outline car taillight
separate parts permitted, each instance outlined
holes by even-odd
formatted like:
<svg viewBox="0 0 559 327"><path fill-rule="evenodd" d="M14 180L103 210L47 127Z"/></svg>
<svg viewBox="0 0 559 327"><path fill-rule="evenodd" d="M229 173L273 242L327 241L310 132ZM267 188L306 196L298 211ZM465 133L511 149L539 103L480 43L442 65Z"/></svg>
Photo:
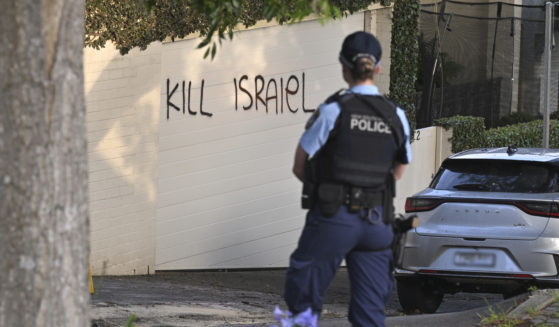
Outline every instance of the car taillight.
<svg viewBox="0 0 559 327"><path fill-rule="evenodd" d="M407 213L432 210L440 204L443 202L439 199L421 198L417 198L411 197L406 199L405 208L406 213Z"/></svg>
<svg viewBox="0 0 559 327"><path fill-rule="evenodd" d="M436 274L439 272L436 270L431 270L423 269L419 271L419 273L430 274Z"/></svg>
<svg viewBox="0 0 559 327"><path fill-rule="evenodd" d="M547 217L552 217L559 218L559 206L557 202L541 201L521 201L499 200L466 199L451 199L429 198L419 198L411 197L406 199L405 208L406 213L408 213L432 210L443 203L449 202L460 203L475 203L498 204L503 204L515 206L526 213L532 215Z"/></svg>
<svg viewBox="0 0 559 327"><path fill-rule="evenodd" d="M524 279L533 278L533 275L527 274L512 274L511 277L516 278L522 278Z"/></svg>
<svg viewBox="0 0 559 327"><path fill-rule="evenodd" d="M556 203L552 202L536 201L514 201L512 204L528 214L533 215L548 217L559 217L559 209Z"/></svg>

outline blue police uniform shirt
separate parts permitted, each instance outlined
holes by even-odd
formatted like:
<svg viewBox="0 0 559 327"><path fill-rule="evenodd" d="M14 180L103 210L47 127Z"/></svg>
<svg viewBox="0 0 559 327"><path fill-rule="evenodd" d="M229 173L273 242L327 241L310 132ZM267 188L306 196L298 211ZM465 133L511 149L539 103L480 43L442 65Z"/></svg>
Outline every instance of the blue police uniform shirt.
<svg viewBox="0 0 559 327"><path fill-rule="evenodd" d="M324 103L320 105L318 109L319 113L315 120L304 132L300 140L300 145L311 158L326 142L330 132L334 127L335 122L342 109L336 101L331 103ZM404 111L400 107L396 107L397 115L400 119L404 130L405 138L405 145L407 162L400 162L405 164L410 163L412 158L411 148L409 143L410 135L410 127ZM373 85L357 85L347 90L346 93L351 93L367 95L380 95L377 86Z"/></svg>

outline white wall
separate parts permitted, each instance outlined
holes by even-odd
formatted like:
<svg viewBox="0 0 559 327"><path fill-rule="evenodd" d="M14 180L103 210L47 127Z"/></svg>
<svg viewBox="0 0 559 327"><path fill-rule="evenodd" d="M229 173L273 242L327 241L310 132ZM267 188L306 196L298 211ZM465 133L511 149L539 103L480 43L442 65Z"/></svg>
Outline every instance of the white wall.
<svg viewBox="0 0 559 327"><path fill-rule="evenodd" d="M157 214L156 268L160 270L181 269L271 267L287 266L289 254L295 246L304 220L304 212L300 208L300 185L290 171L297 141L304 129L304 124L312 112L302 110L315 108L331 93L344 87L338 56L343 37L354 31L364 29L364 14L360 13L343 20L332 22L322 26L316 19L289 26L276 26L237 32L232 43L225 43L213 61L203 60L201 51L195 49L200 40L192 39L163 45L159 156L159 188ZM260 101L256 110L256 92L264 84L260 98L278 96L265 104ZM200 111L202 82L204 80L202 109L213 116L203 116ZM191 84L191 108L195 115L188 112L188 88ZM170 108L167 120L167 97L180 109ZM182 110L182 89L183 81L185 86L185 111ZM286 95L285 89L291 90L294 94ZM177 91L171 92L178 83ZM256 76L263 77L256 82Z"/></svg>
<svg viewBox="0 0 559 327"><path fill-rule="evenodd" d="M154 43L145 51L134 51L123 57L110 45L99 51L86 47L84 57L85 89L86 96L91 228L91 251L90 262L94 274L144 274L155 271L155 209L157 194L157 142L159 123L159 106L161 55L161 44Z"/></svg>
<svg viewBox="0 0 559 327"><path fill-rule="evenodd" d="M452 131L446 131L441 127L430 127L416 130L415 136L416 140L411 143L412 153L412 162L408 165L402 178L397 182L396 189L397 194L394 202L395 208L395 212L403 214L405 213L404 207L406 198L418 192L428 186L432 178L445 158L452 154L451 149L451 145L448 141L452 134Z"/></svg>
<svg viewBox="0 0 559 327"><path fill-rule="evenodd" d="M289 254L295 247L304 219L304 211L300 209L300 185L290 173L295 146L310 113L303 112L303 72L305 77L305 109L316 108L323 99L337 89L344 87L337 58L343 37L351 32L365 28L377 34L384 48L383 69L377 81L382 92L387 92L389 79L390 9L381 9L372 14L359 13L342 22L336 21L323 26L312 20L290 26L266 26L236 33L233 42L225 42L214 61L202 60L203 51L194 49L199 40L192 39L166 44L154 43L145 51L134 51L123 57L112 47L100 50L85 49L85 83L87 107L91 222L91 262L94 274L144 274L159 269L233 268L286 266ZM397 212L403 212L404 199L427 185L441 155L439 133L434 130L420 131L420 140L413 143L414 159L398 187ZM250 102L247 94L239 89L239 81L244 74L249 78L242 83L254 99L254 78L260 74L267 85L274 78L278 89L287 87L295 93L286 98L285 91L279 97L277 114L275 100L269 98L267 114L263 104L243 110ZM177 89L169 99L179 110L170 107L167 120L167 97L178 83ZM204 79L202 111L212 116L203 115L200 110L201 83ZM185 112L182 112L182 81L185 85ZM188 114L188 88L191 82L190 109L194 114ZM295 77L300 83L296 91Z"/></svg>

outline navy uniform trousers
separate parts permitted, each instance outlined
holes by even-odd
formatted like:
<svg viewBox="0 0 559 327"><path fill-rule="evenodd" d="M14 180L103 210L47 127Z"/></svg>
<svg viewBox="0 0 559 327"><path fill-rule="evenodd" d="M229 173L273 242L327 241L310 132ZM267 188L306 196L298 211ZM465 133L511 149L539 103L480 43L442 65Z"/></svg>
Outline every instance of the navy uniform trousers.
<svg viewBox="0 0 559 327"><path fill-rule="evenodd" d="M394 285L392 274L392 252L389 248L393 238L392 226L382 223L382 209L379 205L371 214L370 219L362 218L359 213L349 213L346 206L342 206L334 217L324 217L316 207L307 214L305 224L297 248L290 257L290 266L287 273L284 296L289 310L295 314L305 311L310 307L314 313L321 313L325 293L343 259L345 257L351 286L351 297L349 311L349 319L353 326L384 326L385 318L385 306L390 298Z"/></svg>

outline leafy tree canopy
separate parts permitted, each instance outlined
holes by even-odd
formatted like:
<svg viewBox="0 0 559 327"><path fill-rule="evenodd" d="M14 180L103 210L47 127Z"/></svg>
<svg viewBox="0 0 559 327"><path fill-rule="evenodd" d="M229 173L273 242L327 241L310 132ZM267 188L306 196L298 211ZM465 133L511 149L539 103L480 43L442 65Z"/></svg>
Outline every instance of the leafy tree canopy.
<svg viewBox="0 0 559 327"><path fill-rule="evenodd" d="M116 0L86 0L85 25L85 45L98 49L103 47L107 41L112 41L121 54L127 54L134 46L144 50L151 42L162 41L167 38L174 40L196 32L205 37L198 47L206 47L205 56L215 56L217 45L213 37L217 35L218 43L227 38L232 39L234 28L241 24L247 27L254 25L259 20L276 20L280 23L289 23L299 21L312 14L316 14L325 19L338 18L343 15L367 8L372 3L390 4L390 0L354 0L350 1L338 0L132 0L128 1Z"/></svg>

